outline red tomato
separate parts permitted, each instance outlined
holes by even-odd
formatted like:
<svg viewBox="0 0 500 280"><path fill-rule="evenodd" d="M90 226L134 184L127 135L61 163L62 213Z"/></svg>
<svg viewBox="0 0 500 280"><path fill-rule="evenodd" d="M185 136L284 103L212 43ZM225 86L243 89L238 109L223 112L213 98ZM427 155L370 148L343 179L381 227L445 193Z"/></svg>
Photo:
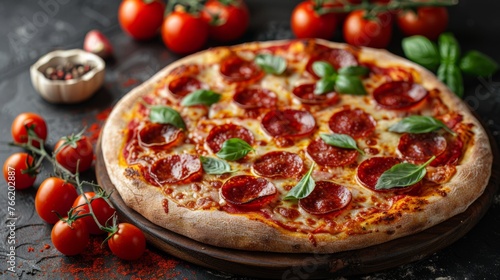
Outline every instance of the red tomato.
<svg viewBox="0 0 500 280"><path fill-rule="evenodd" d="M176 10L167 16L162 26L162 37L163 41L168 48L174 52L182 54L191 53L202 49L208 38L209 26L200 16L193 15L181 10Z"/></svg>
<svg viewBox="0 0 500 280"><path fill-rule="evenodd" d="M75 186L57 177L49 177L43 181L38 189L35 199L35 207L38 214L43 220L50 224L55 224L59 219L56 213L62 216L66 216L68 211L70 210L75 200L78 196Z"/></svg>
<svg viewBox="0 0 500 280"><path fill-rule="evenodd" d="M205 8L202 12L202 17L209 25L209 36L214 39L223 42L227 42L235 40L241 37L246 30L249 24L250 17L248 9L245 3L241 0L233 0L226 4L227 1L222 2L219 0L210 0L205 3Z"/></svg>
<svg viewBox="0 0 500 280"><path fill-rule="evenodd" d="M57 151L56 158L57 162L69 171L74 174L78 171L79 172L84 172L90 168L94 157L92 145L88 139L84 136L77 135L75 136L63 137L57 143L54 149ZM59 150L59 147L66 143L68 144Z"/></svg>
<svg viewBox="0 0 500 280"><path fill-rule="evenodd" d="M165 4L161 1L157 0L152 1L134 0L123 0L118 11L118 19L121 27L128 35L137 40L144 40L153 38L157 35L163 21L163 17L165 8Z"/></svg>
<svg viewBox="0 0 500 280"><path fill-rule="evenodd" d="M364 46L378 48L385 48L389 43L392 35L391 14L389 13L383 13L379 14L373 19L366 18L366 12L363 10L359 10L350 13L344 23L343 34L345 41L350 44L356 46Z"/></svg>
<svg viewBox="0 0 500 280"><path fill-rule="evenodd" d="M417 15L413 10L401 11L397 17L397 24L403 33L408 36L417 35L421 35L433 40L437 39L440 34L446 30L448 23L448 13L446 8L442 7L419 7L417 10Z"/></svg>
<svg viewBox="0 0 500 280"><path fill-rule="evenodd" d="M34 113L20 113L14 120L11 127L11 131L14 142L19 143L27 143L28 137L26 127L32 127L36 135L41 139L45 141L47 137L47 128L45 120L41 116ZM40 143L37 141L33 141L33 145L38 148L40 147Z"/></svg>
<svg viewBox="0 0 500 280"><path fill-rule="evenodd" d="M291 26L293 32L297 38L316 38L331 39L335 32L338 20L337 14L331 13L320 15L316 12L317 8L313 1L303 1L293 10L291 17Z"/></svg>
<svg viewBox="0 0 500 280"><path fill-rule="evenodd" d="M76 220L71 222L71 224L63 220L59 220L54 226L51 233L51 238L52 242L56 248L58 250L63 254L69 256L76 255L82 253L85 249L89 241L89 234L85 224L80 218Z"/></svg>
<svg viewBox="0 0 500 280"><path fill-rule="evenodd" d="M92 209L97 219L101 225L105 226L107 221L112 217L115 211L103 198L96 198L91 203ZM84 195L79 195L73 203L72 207L75 208L75 212L80 211L78 215L89 213L89 208L83 196ZM92 216L88 216L81 218L85 223L90 234L98 235L104 233L95 222ZM86 192L85 195L87 198L89 200L95 196L95 192Z"/></svg>
<svg viewBox="0 0 500 280"><path fill-rule="evenodd" d="M9 188L13 187L17 190L25 189L33 185L33 184L36 179L36 170L30 170L32 166L34 161L33 157L26 153L15 153L8 158L4 163L3 168L3 173L4 177L7 182ZM29 169L28 173L23 174L23 171L27 171Z"/></svg>
<svg viewBox="0 0 500 280"><path fill-rule="evenodd" d="M112 237L108 239L108 245L113 254L122 259L127 260L135 260L140 258L144 252L146 247L146 242L145 237L143 233L140 229L133 225L128 223L120 223L118 226L118 231L112 235Z"/></svg>

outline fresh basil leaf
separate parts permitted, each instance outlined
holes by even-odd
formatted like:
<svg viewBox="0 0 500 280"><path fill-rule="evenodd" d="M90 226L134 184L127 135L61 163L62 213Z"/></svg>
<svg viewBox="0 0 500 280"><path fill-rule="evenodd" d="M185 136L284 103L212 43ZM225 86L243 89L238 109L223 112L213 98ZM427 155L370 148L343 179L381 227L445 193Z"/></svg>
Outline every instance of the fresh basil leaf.
<svg viewBox="0 0 500 280"><path fill-rule="evenodd" d="M320 133L320 138L327 144L333 146L348 149L353 149L357 150L360 154L364 155L364 152L360 149L358 147L356 142L351 136L344 134L338 134L334 133L330 134L326 134L322 133L321 135Z"/></svg>
<svg viewBox="0 0 500 280"><path fill-rule="evenodd" d="M385 189L389 189L393 188L410 186L419 182L426 174L426 167L437 157L433 156L427 162L421 165L417 165L409 163L403 163L397 164L392 167L388 170L383 173L379 178L375 187L376 190Z"/></svg>
<svg viewBox="0 0 500 280"><path fill-rule="evenodd" d="M202 164L204 171L208 174L220 175L223 174L232 172L230 166L226 161L211 157L208 157L200 156L200 160Z"/></svg>
<svg viewBox="0 0 500 280"><path fill-rule="evenodd" d="M319 95L326 93L331 92L335 90L335 79L331 78L323 78L319 80L316 83L314 91L314 94Z"/></svg>
<svg viewBox="0 0 500 280"><path fill-rule="evenodd" d="M451 64L441 64L437 72L438 79L442 81L449 87L451 91L455 93L457 96L462 97L464 91L462 74L458 66Z"/></svg>
<svg viewBox="0 0 500 280"><path fill-rule="evenodd" d="M280 56L276 56L269 54L258 54L255 59L255 63L261 67L265 72L272 74L278 75L282 74L286 70L287 66L286 60L282 57Z"/></svg>
<svg viewBox="0 0 500 280"><path fill-rule="evenodd" d="M192 92L184 97L181 103L182 106L204 105L210 106L211 105L218 102L220 100L221 96L221 95L213 91L209 90L197 90L193 92Z"/></svg>
<svg viewBox="0 0 500 280"><path fill-rule="evenodd" d="M314 163L313 163L310 168L309 170L302 178L287 194L284 199L285 200L299 199L307 197L314 189L315 187L315 182L311 176L314 167Z"/></svg>
<svg viewBox="0 0 500 280"><path fill-rule="evenodd" d="M467 74L475 76L479 76L486 77L494 74L498 69L498 63L488 56L476 50L473 50L466 53L461 59L459 66L462 71Z"/></svg>
<svg viewBox="0 0 500 280"><path fill-rule="evenodd" d="M444 83L445 83L446 77L447 65L445 64L441 64L438 69L437 71L437 75L438 79Z"/></svg>
<svg viewBox="0 0 500 280"><path fill-rule="evenodd" d="M317 61L312 64L312 66L313 72L318 76L323 78L325 77L329 77L337 73L336 72L336 71L332 65L327 62L323 61Z"/></svg>
<svg viewBox="0 0 500 280"><path fill-rule="evenodd" d="M367 93L365 88L360 78L356 76L353 76L339 75L336 80L335 86L335 90L339 93L345 94L360 95L366 95Z"/></svg>
<svg viewBox="0 0 500 280"><path fill-rule="evenodd" d="M438 41L439 49L441 60L441 64L445 64L449 65L457 63L460 57L460 47L458 43L453 34L449 33L442 33L439 37Z"/></svg>
<svg viewBox="0 0 500 280"><path fill-rule="evenodd" d="M232 138L225 141L217 154L216 154L219 158L231 161L234 161L242 158L247 155L250 151L254 151L251 145L239 138Z"/></svg>
<svg viewBox="0 0 500 280"><path fill-rule="evenodd" d="M454 135L456 134L442 122L439 120L430 116L411 116L403 119L397 123L389 127L389 131L393 132L402 133L411 133L415 134L426 133L434 131L440 129L442 129Z"/></svg>
<svg viewBox="0 0 500 280"><path fill-rule="evenodd" d="M165 106L157 105L159 106L154 106L150 108L149 118L153 123L170 124L182 129L186 130L186 126L180 114L175 110L169 107Z"/></svg>
<svg viewBox="0 0 500 280"><path fill-rule="evenodd" d="M370 71L369 68L362 66L347 66L349 67L344 67L340 69L338 73L341 75L354 76L364 76L368 75Z"/></svg>
<svg viewBox="0 0 500 280"><path fill-rule="evenodd" d="M435 70L439 66L440 62L440 57L438 49L435 43L434 43L425 37L417 35L405 38L402 41L402 46L405 56L411 60L431 70Z"/></svg>

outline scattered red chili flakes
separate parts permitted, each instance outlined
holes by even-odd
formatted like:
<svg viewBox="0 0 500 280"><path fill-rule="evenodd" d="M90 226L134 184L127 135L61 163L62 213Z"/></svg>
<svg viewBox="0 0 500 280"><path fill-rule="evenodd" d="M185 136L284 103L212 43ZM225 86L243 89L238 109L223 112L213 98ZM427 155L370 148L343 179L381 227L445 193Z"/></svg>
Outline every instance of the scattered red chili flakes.
<svg viewBox="0 0 500 280"><path fill-rule="evenodd" d="M49 249L52 247L48 244L44 244L44 249Z"/></svg>
<svg viewBox="0 0 500 280"><path fill-rule="evenodd" d="M34 252L35 250L33 247L29 246L28 248L28 252Z"/></svg>
<svg viewBox="0 0 500 280"><path fill-rule="evenodd" d="M131 86L139 83L139 80L131 78L129 78L121 85L124 87L129 87Z"/></svg>

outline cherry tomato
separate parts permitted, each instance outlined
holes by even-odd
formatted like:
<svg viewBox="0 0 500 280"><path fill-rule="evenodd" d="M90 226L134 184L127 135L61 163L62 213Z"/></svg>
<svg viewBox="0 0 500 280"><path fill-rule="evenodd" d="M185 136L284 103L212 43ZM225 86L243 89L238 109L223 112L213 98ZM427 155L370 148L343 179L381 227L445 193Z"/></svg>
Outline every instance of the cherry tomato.
<svg viewBox="0 0 500 280"><path fill-rule="evenodd" d="M101 225L106 226L106 221L107 223L116 211L102 198L96 198L91 203L92 209L97 219ZM85 223L90 234L98 235L100 234L104 234L105 232L101 230L95 222L92 216L87 216L80 219L85 222ZM75 212L79 211L78 215L89 213L89 208L83 196L84 195L79 195L73 203L72 207L75 208ZM86 192L85 195L87 197L88 201L96 195L94 192Z"/></svg>
<svg viewBox="0 0 500 280"><path fill-rule="evenodd" d="M140 229L133 225L128 223L120 223L118 226L118 231L114 234L108 240L108 245L113 254L122 259L127 260L135 260L141 257L145 250L146 246L146 242L145 237L143 233Z"/></svg>
<svg viewBox="0 0 500 280"><path fill-rule="evenodd" d="M348 43L355 46L364 46L378 48L385 48L389 43L392 35L391 14L389 13L381 13L372 19L367 17L365 10L359 10L350 13L346 19L343 30L344 39Z"/></svg>
<svg viewBox="0 0 500 280"><path fill-rule="evenodd" d="M293 10L291 18L291 26L293 32L297 38L316 38L331 39L335 32L337 26L338 18L334 13L329 13L321 15L316 12L322 7L316 7L313 1L303 1Z"/></svg>
<svg viewBox="0 0 500 280"><path fill-rule="evenodd" d="M402 32L407 36L417 35L421 35L433 40L437 39L440 34L446 30L448 23L448 13L446 8L442 7L419 7L416 12L409 10L400 12L397 16L397 23Z"/></svg>
<svg viewBox="0 0 500 280"><path fill-rule="evenodd" d="M82 253L85 249L89 241L89 234L85 224L80 218L76 220L71 222L71 224L63 220L59 220L54 226L51 233L51 238L52 242L56 248L58 250L63 254L69 256L76 255Z"/></svg>
<svg viewBox="0 0 500 280"><path fill-rule="evenodd" d="M39 216L45 221L50 224L55 224L59 219L56 213L62 216L66 216L68 211L70 210L75 200L78 196L75 186L57 177L49 177L43 181L38 189L35 199L35 208Z"/></svg>
<svg viewBox="0 0 500 280"><path fill-rule="evenodd" d="M57 151L56 158L57 162L69 171L73 173L80 172L84 172L90 168L94 157L92 145L86 136L75 135L77 136L62 137L57 143L54 149ZM64 143L68 143L69 144L58 150Z"/></svg>
<svg viewBox="0 0 500 280"><path fill-rule="evenodd" d="M28 139L28 133L26 127L32 127L36 135L41 139L45 141L47 137L47 128L45 120L41 116L34 113L28 113L20 113L14 120L11 127L11 131L14 142L19 143L27 143ZM33 141L33 145L38 148L40 147L40 143L37 141Z"/></svg>
<svg viewBox="0 0 500 280"><path fill-rule="evenodd" d="M209 37L221 42L227 42L235 40L241 37L246 30L249 24L250 17L248 9L245 3L241 0L232 0L227 3L229 1L210 0L205 3L205 8L202 12L202 17L209 25Z"/></svg>
<svg viewBox="0 0 500 280"><path fill-rule="evenodd" d="M118 19L121 27L128 35L137 40L144 40L154 38L158 33L163 21L163 17L165 8L165 4L161 1L157 0L152 1L136 0L123 0L118 11Z"/></svg>
<svg viewBox="0 0 500 280"><path fill-rule="evenodd" d="M201 17L190 14L182 10L177 9L167 16L162 26L162 37L163 41L168 48L174 52L182 54L191 53L202 49L208 38L209 26Z"/></svg>
<svg viewBox="0 0 500 280"><path fill-rule="evenodd" d="M34 161L33 157L26 153L15 153L8 158L4 163L3 168L3 174L6 181L7 181L8 187L13 187L17 190L25 189L33 185L33 184L36 179L36 170L30 170L32 166ZM23 174L23 171L28 171L28 173Z"/></svg>

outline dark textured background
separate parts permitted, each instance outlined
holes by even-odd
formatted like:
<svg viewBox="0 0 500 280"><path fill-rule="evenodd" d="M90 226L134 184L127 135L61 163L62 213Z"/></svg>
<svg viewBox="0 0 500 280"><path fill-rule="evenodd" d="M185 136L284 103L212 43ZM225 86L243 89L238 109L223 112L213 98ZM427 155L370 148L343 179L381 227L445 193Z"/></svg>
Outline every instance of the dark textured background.
<svg viewBox="0 0 500 280"><path fill-rule="evenodd" d="M31 1L0 1L0 163L19 149L6 146L10 140L10 125L15 116L26 111L38 112L47 120L49 132L47 147L51 149L59 137L102 124L101 113L110 107L127 92L179 57L169 52L159 38L148 42L136 42L125 35L120 29L117 22L117 9L119 1L103 1L47 0ZM16 275L7 271L7 237L9 233L7 226L7 190L5 181L0 179L0 278L14 279L19 277L23 279L134 279L134 277L184 279L245 279L202 268L176 259L149 246L143 260L134 264L123 262L112 256L106 248L99 248L98 244L103 238L93 238L93 244L83 256L69 258L61 255L52 245L50 238L50 226L42 222L34 210L34 199L37 187L50 172L50 168L46 167L35 183L35 188L16 192ZM29 79L29 66L41 56L54 49L81 48L85 33L95 27L108 36L115 48L115 58L107 63L106 82L96 95L86 102L76 105L53 105L44 101L35 92ZM500 278L500 197L497 193L489 210L477 226L456 243L424 260L385 271L358 277L364 279L494 279ZM450 8L450 31L454 32L461 44L463 50L478 49L500 61L500 1L482 1L462 0L458 6ZM293 38L289 25L289 17L292 9L299 1L282 1L247 0L252 15L250 28L245 37L237 42ZM500 143L500 73L486 79L467 78L464 99L479 116L498 144ZM400 43L401 37L397 30L388 50L401 55ZM84 176L90 179L94 177L93 172L87 172ZM334 40L343 41L339 31ZM87 267L94 265L95 271Z"/></svg>

